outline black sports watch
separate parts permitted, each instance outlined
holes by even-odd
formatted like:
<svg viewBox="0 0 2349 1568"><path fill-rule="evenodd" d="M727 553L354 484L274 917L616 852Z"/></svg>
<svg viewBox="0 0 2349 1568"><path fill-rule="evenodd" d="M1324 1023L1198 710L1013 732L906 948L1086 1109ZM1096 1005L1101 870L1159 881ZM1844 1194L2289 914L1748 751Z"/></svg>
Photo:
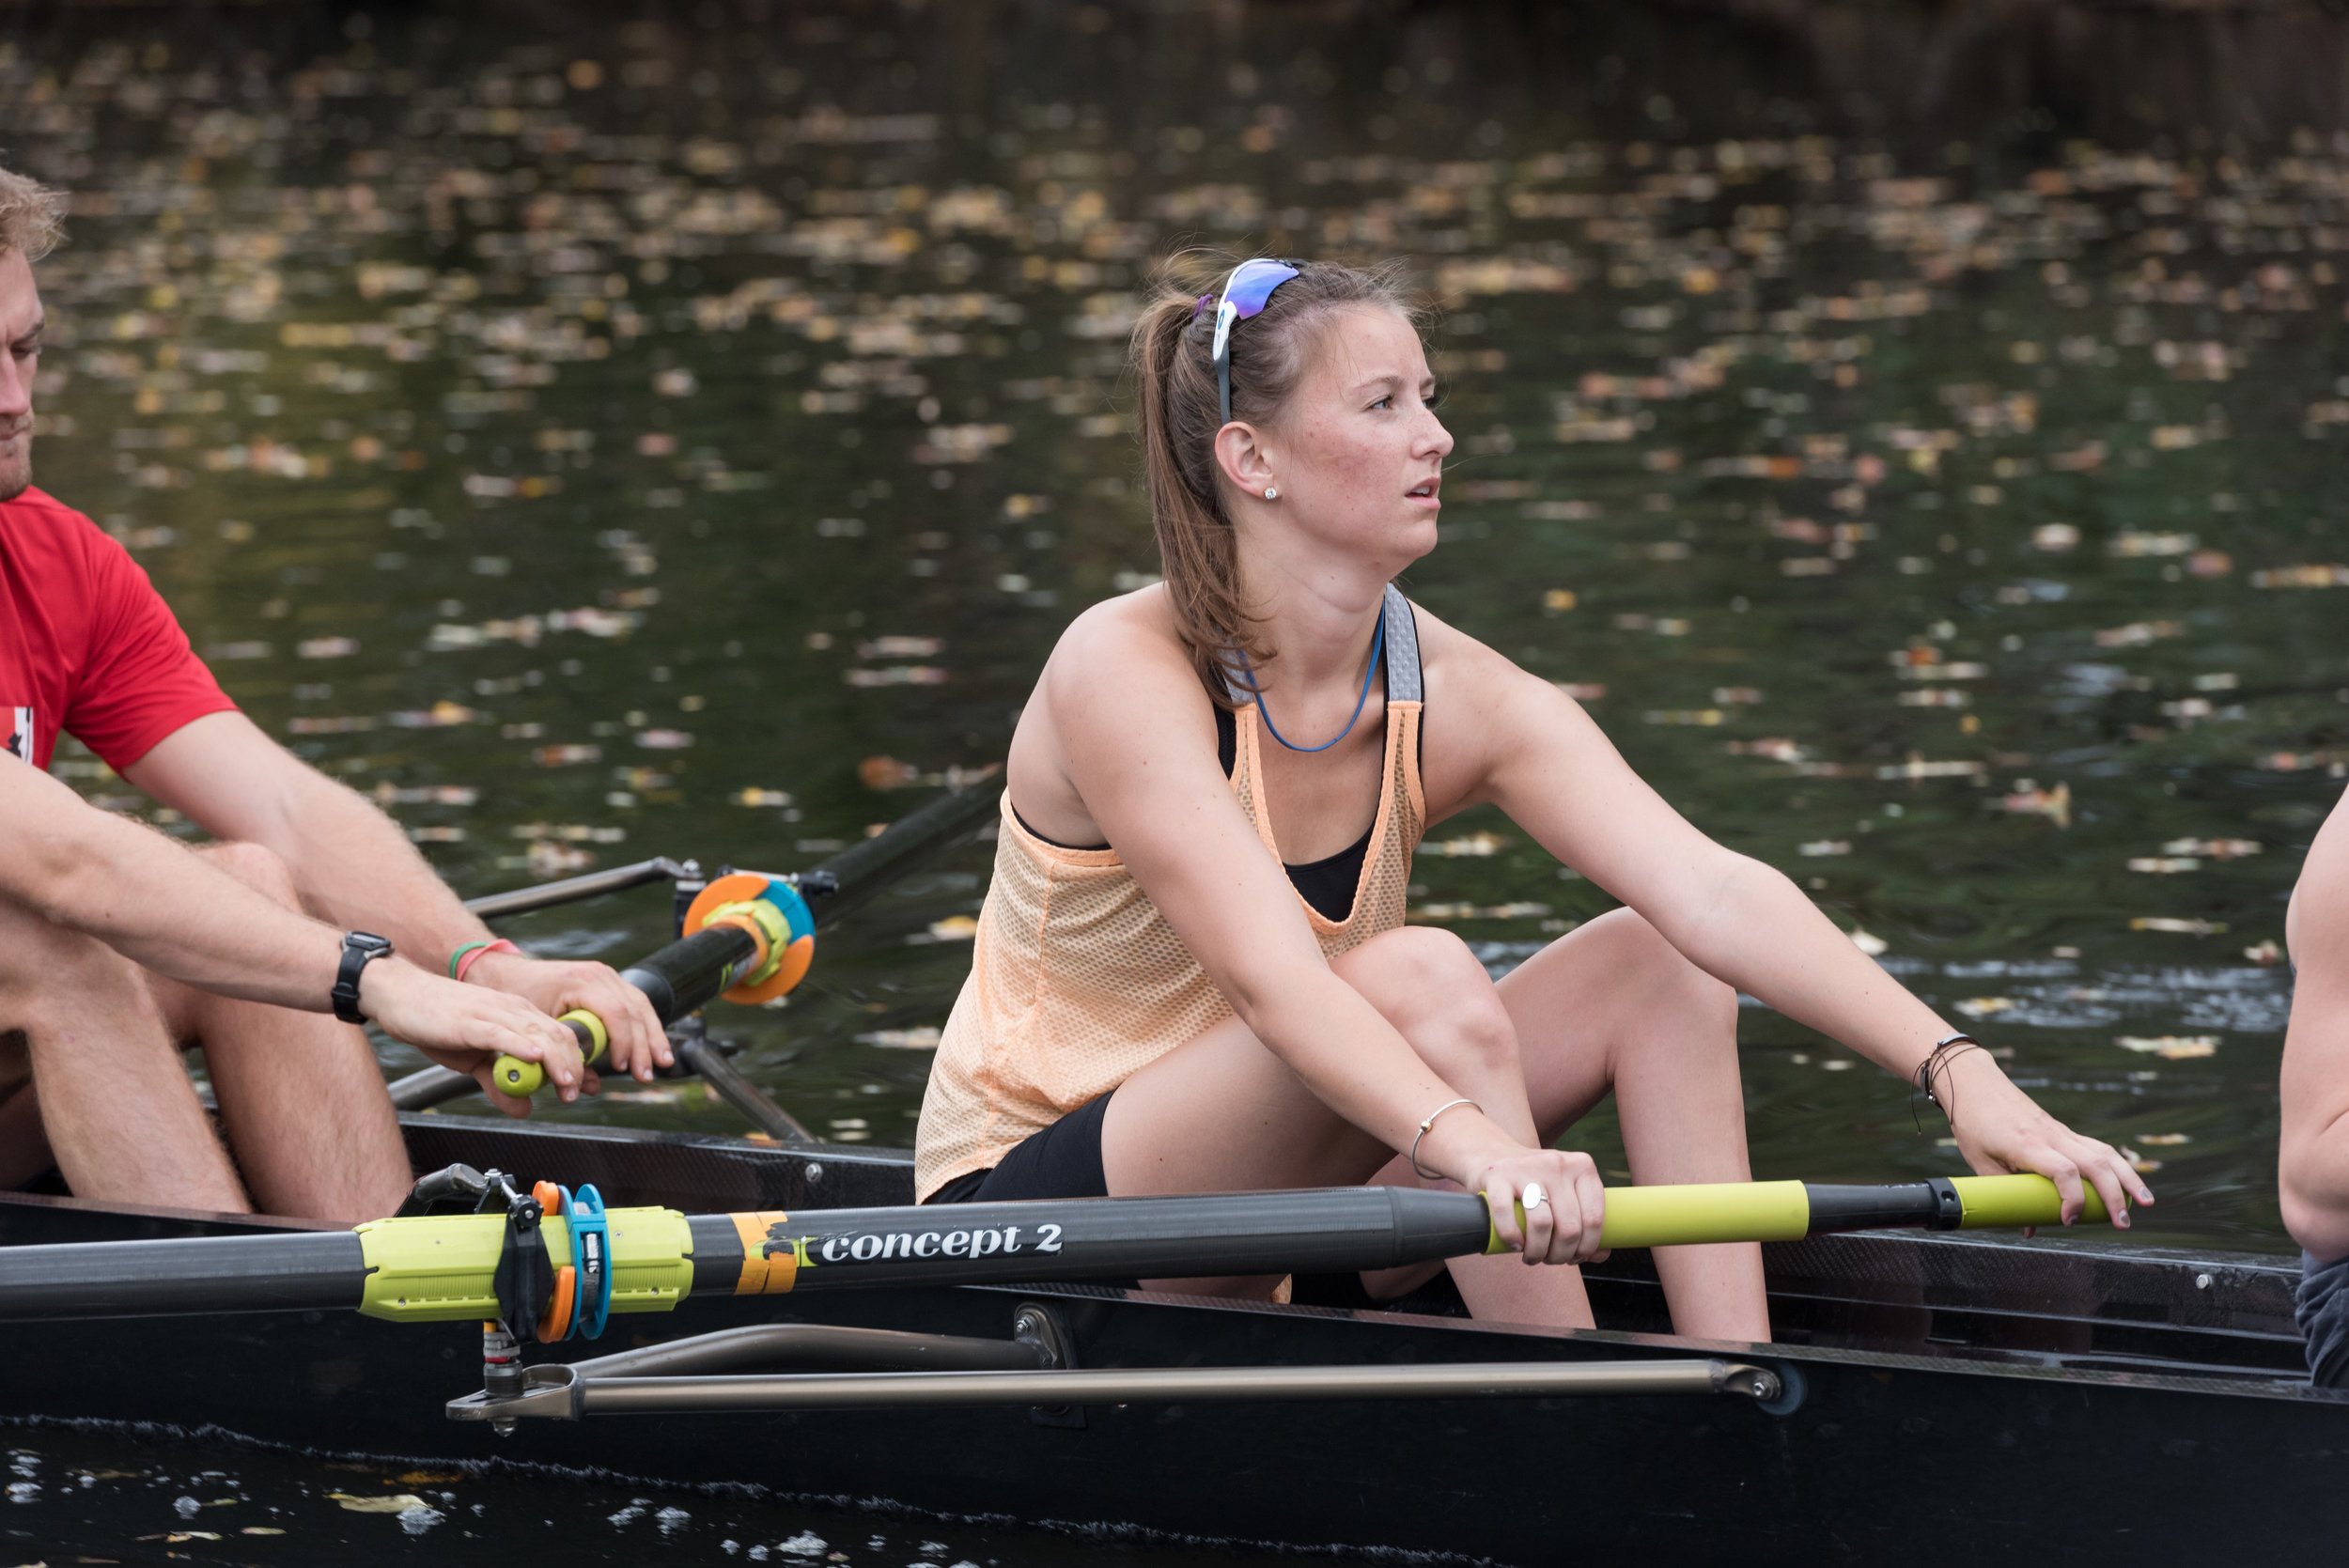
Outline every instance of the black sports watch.
<svg viewBox="0 0 2349 1568"><path fill-rule="evenodd" d="M375 959L393 956L393 944L382 936L353 930L344 937L336 980L330 993L335 1017L347 1023L363 1024L368 1021L358 1006L361 976L366 964Z"/></svg>

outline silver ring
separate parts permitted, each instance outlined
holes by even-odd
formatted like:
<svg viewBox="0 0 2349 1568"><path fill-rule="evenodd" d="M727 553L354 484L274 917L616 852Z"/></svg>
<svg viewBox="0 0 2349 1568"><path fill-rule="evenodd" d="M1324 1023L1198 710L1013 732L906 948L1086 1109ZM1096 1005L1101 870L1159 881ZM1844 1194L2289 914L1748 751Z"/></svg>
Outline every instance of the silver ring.
<svg viewBox="0 0 2349 1568"><path fill-rule="evenodd" d="M1528 1183L1523 1189L1520 1200L1521 1207L1529 1213L1545 1205L1548 1202L1547 1192L1539 1183Z"/></svg>

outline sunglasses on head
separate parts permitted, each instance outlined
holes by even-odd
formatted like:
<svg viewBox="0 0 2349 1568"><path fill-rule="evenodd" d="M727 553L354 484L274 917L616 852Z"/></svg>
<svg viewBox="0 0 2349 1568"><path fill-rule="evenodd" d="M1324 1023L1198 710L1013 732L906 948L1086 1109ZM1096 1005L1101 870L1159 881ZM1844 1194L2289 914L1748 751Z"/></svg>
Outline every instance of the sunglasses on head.
<svg viewBox="0 0 2349 1568"><path fill-rule="evenodd" d="M1230 334L1237 321L1261 314L1272 293L1283 283L1299 275L1299 265L1269 258L1246 260L1234 270L1218 303L1211 355L1218 380L1222 424L1232 420L1232 402L1230 378Z"/></svg>

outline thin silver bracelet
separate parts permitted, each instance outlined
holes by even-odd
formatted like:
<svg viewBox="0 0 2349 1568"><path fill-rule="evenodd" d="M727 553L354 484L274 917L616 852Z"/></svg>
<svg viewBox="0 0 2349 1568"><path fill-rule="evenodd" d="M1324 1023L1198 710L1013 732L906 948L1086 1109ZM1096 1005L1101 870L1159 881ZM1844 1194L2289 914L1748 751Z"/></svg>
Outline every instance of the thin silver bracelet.
<svg viewBox="0 0 2349 1568"><path fill-rule="evenodd" d="M1408 1157L1415 1174L1423 1180L1438 1181L1447 1179L1440 1172L1431 1172L1423 1168L1417 1158L1417 1149L1438 1118L1445 1111L1457 1106L1467 1105L1475 1107L1481 1110L1481 1105L1470 1098L1460 1097L1446 1102L1438 1108L1420 1123Z"/></svg>

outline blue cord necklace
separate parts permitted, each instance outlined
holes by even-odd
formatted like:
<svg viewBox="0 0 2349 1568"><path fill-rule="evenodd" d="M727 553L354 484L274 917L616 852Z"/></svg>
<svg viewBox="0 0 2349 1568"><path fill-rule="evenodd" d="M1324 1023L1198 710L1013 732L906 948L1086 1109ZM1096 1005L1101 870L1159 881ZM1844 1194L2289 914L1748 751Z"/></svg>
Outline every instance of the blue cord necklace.
<svg viewBox="0 0 2349 1568"><path fill-rule="evenodd" d="M1344 729L1330 740L1316 746L1299 746L1286 740L1273 724L1262 692L1250 670L1246 675L1248 689L1253 696L1266 729L1283 748L1299 753L1315 753L1329 749L1346 737L1358 722L1365 705L1371 683L1377 671L1383 648L1385 616L1383 604L1374 638L1371 659L1356 707ZM1243 669L1247 668L1244 657Z"/></svg>

